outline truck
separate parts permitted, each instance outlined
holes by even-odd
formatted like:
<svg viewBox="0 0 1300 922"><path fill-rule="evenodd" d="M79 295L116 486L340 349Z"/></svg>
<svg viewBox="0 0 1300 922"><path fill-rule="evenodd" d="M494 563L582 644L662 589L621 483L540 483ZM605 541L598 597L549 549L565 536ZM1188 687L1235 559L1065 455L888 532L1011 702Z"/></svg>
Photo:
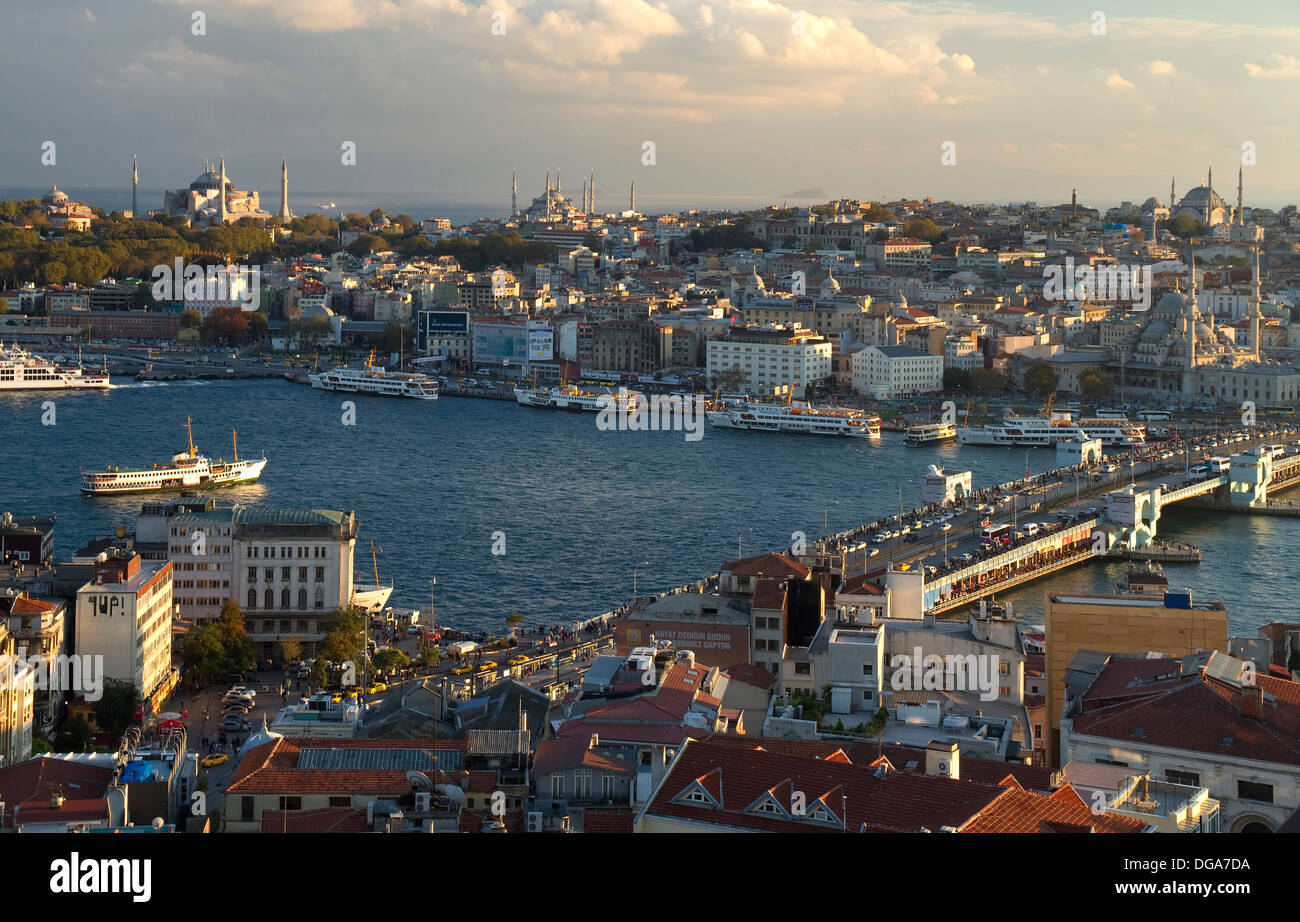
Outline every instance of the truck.
<svg viewBox="0 0 1300 922"><path fill-rule="evenodd" d="M450 645L447 650L450 656L463 656L477 649L479 645L475 642L469 641L460 641Z"/></svg>

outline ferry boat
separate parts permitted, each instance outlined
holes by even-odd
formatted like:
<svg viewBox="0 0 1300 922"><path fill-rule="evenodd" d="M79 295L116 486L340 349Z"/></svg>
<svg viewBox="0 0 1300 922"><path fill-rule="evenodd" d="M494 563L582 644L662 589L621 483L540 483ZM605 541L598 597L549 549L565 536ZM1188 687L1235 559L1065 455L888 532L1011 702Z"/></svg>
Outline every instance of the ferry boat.
<svg viewBox="0 0 1300 922"><path fill-rule="evenodd" d="M374 580L373 584L367 584L361 581L362 578L360 572L354 581L351 602L371 615L381 612L387 603L393 591L394 587L391 581L386 585L380 581L377 566L376 549L372 538L371 545Z"/></svg>
<svg viewBox="0 0 1300 922"><path fill-rule="evenodd" d="M108 372L88 372L80 365L64 365L48 361L15 345L7 347L0 346L0 391L15 390L106 389L110 386Z"/></svg>
<svg viewBox="0 0 1300 922"><path fill-rule="evenodd" d="M635 412L642 395L638 392L601 393L586 391L573 387L539 387L515 388L514 393L517 403L525 406L595 412L611 407L631 413Z"/></svg>
<svg viewBox="0 0 1300 922"><path fill-rule="evenodd" d="M958 436L962 444L1031 447L1054 447L1057 442L1087 439L1099 439L1107 446L1135 447L1145 444L1146 426L1123 419L1082 418L1075 421L1067 411L1053 411L1049 417L1024 417L1008 415L999 423L958 429Z"/></svg>
<svg viewBox="0 0 1300 922"><path fill-rule="evenodd" d="M904 439L904 445L920 445L952 441L958 437L957 429L954 425L945 423L937 424L919 424L908 427Z"/></svg>
<svg viewBox="0 0 1300 922"><path fill-rule="evenodd" d="M439 390L437 379L421 373L390 372L373 366L374 350L372 350L363 369L340 367L323 372L312 372L307 375L313 388L325 390L431 400L438 400Z"/></svg>
<svg viewBox="0 0 1300 922"><path fill-rule="evenodd" d="M191 422L187 417L188 451L175 453L169 463L148 468L129 468L107 467L101 471L82 472L81 492L91 495L112 495L223 486L257 481L266 465L268 459L239 460L237 454L237 435L234 447L234 460L228 463L219 458L215 463L197 452L193 442Z"/></svg>
<svg viewBox="0 0 1300 922"><path fill-rule="evenodd" d="M778 432L869 438L879 438L881 431L881 419L860 410L829 407L815 407L804 401L794 401L788 404L775 405L754 403L708 410L706 415L710 423L716 427Z"/></svg>

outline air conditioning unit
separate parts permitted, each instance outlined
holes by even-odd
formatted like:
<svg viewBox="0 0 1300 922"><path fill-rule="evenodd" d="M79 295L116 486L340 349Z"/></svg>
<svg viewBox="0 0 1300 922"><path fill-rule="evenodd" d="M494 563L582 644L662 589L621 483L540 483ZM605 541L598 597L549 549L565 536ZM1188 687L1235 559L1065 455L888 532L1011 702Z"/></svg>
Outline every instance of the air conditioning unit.
<svg viewBox="0 0 1300 922"><path fill-rule="evenodd" d="M939 773L946 775L950 770L950 763L946 760L940 760L937 764L937 769Z"/></svg>
<svg viewBox="0 0 1300 922"><path fill-rule="evenodd" d="M534 811L526 813L526 831L530 833L539 833L543 831L543 814L539 811Z"/></svg>
<svg viewBox="0 0 1300 922"><path fill-rule="evenodd" d="M431 792L416 792L414 796L415 808L416 812L426 813L431 811Z"/></svg>

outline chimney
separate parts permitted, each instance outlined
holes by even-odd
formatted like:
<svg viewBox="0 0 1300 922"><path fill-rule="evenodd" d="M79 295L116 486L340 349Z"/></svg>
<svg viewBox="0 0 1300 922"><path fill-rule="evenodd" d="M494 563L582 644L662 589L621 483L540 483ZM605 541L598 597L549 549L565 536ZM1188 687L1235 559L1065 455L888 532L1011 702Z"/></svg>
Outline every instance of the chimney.
<svg viewBox="0 0 1300 922"><path fill-rule="evenodd" d="M926 775L949 778L955 780L959 779L960 751L956 742L931 741L926 748Z"/></svg>
<svg viewBox="0 0 1300 922"><path fill-rule="evenodd" d="M1242 688L1239 698L1239 708L1242 716L1253 720L1263 720L1263 692L1261 687L1257 685L1250 685Z"/></svg>

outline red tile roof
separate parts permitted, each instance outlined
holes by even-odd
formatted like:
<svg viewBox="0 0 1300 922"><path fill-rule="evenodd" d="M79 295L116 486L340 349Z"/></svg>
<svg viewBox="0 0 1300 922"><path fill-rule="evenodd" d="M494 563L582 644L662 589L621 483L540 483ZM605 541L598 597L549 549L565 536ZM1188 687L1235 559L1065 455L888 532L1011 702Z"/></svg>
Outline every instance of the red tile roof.
<svg viewBox="0 0 1300 922"><path fill-rule="evenodd" d="M295 811L267 810L262 812L261 833L362 833L372 831L366 822L367 810L347 807L326 808Z"/></svg>
<svg viewBox="0 0 1300 922"><path fill-rule="evenodd" d="M4 822L7 828L12 818L12 808L29 802L36 806L43 804L48 807L50 796L60 789L66 797L74 797L79 800L102 798L114 773L106 767L57 758L39 756L0 770L0 801L11 805Z"/></svg>
<svg viewBox="0 0 1300 922"><path fill-rule="evenodd" d="M769 671L747 663L738 663L723 670L733 681L763 689L771 688L776 683L776 676Z"/></svg>
<svg viewBox="0 0 1300 922"><path fill-rule="evenodd" d="M810 568L784 554L772 552L723 563L722 570L737 576L754 576L779 577L796 576L802 578L811 573Z"/></svg>
<svg viewBox="0 0 1300 922"><path fill-rule="evenodd" d="M583 814L583 832L587 834L597 834L618 833L625 834L632 833L635 816L631 810L600 810L586 809Z"/></svg>
<svg viewBox="0 0 1300 922"><path fill-rule="evenodd" d="M31 801L17 805L16 814L13 823L19 826L38 823L80 823L100 821L106 821L110 819L108 803L104 798L83 798L81 799L68 799L59 807L52 807L49 801Z"/></svg>
<svg viewBox="0 0 1300 922"><path fill-rule="evenodd" d="M257 747L244 756L227 786L227 794L286 793L371 794L398 796L411 792L405 769L333 769L299 768L299 760L304 749L380 749L409 750L464 749L464 740L416 740L281 738ZM434 770L421 772L435 783L457 783L458 779Z"/></svg>
<svg viewBox="0 0 1300 922"><path fill-rule="evenodd" d="M1147 825L1139 819L1107 813L1095 814L1073 788L1067 784L1048 796L1017 789L1007 789L1000 798L961 827L960 832L989 833L1087 832L1140 833Z"/></svg>
<svg viewBox="0 0 1300 922"><path fill-rule="evenodd" d="M12 615L40 614L57 609L57 604L23 595L14 600L10 610Z"/></svg>
<svg viewBox="0 0 1300 922"><path fill-rule="evenodd" d="M787 593L783 581L775 578L763 578L756 582L752 603L752 607L756 609L783 610Z"/></svg>

